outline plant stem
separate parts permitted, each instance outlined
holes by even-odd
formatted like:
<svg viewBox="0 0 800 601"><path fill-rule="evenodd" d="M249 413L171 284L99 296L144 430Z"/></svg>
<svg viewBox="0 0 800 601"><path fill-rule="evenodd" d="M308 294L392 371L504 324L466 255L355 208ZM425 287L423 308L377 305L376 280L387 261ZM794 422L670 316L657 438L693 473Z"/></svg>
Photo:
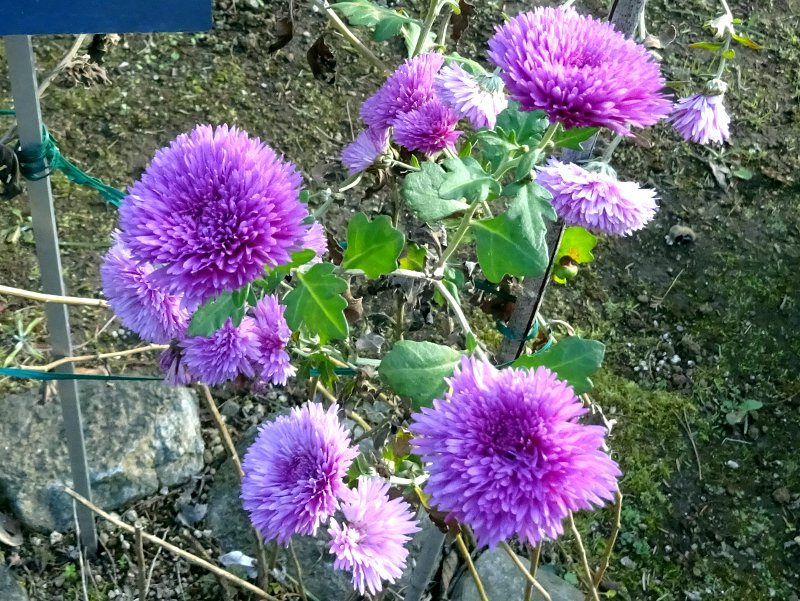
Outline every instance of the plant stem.
<svg viewBox="0 0 800 601"><path fill-rule="evenodd" d="M479 595L482 601L489 601L485 589L473 562L468 549L465 544L461 532L455 538L456 544L468 568L476 586Z"/></svg>
<svg viewBox="0 0 800 601"><path fill-rule="evenodd" d="M167 345L162 345L154 344L143 347L114 352L104 353L92 355L88 355L65 357L44 365L38 366L25 366L25 369L47 372L52 370L64 364L106 359L109 358L127 356L157 350L165 350L170 347Z"/></svg>
<svg viewBox="0 0 800 601"><path fill-rule="evenodd" d="M420 169L414 166L404 162L391 159L391 165L394 166L399 167L406 170L414 172L420 171Z"/></svg>
<svg viewBox="0 0 800 601"><path fill-rule="evenodd" d="M447 12L446 12L443 20L440 26L439 33L437 39L439 46L446 46L448 29L449 28L452 12L452 7L446 6Z"/></svg>
<svg viewBox="0 0 800 601"><path fill-rule="evenodd" d="M590 591L593 601L600 601L598 593L588 561L587 554L580 534L575 524L572 512L569 512L568 517L571 531L575 537L579 550L582 564L587 578L586 584Z"/></svg>
<svg viewBox="0 0 800 601"><path fill-rule="evenodd" d="M720 52L720 60L717 71L715 75L715 79L720 79L724 73L727 63L727 59L724 54L730 50L730 46L732 37L730 29L726 30L726 35L723 46Z"/></svg>
<svg viewBox="0 0 800 601"><path fill-rule="evenodd" d="M609 537L606 548L601 559L599 566L593 577L593 582L595 586L599 586L608 567L611 555L621 528L621 515L623 498L622 493L618 490L615 495L615 515L610 536Z"/></svg>
<svg viewBox="0 0 800 601"><path fill-rule="evenodd" d="M46 294L8 286L0 285L0 294L6 294L12 296L30 299L46 303L103 307L108 307L108 302L103 299L98 299L56 295Z"/></svg>
<svg viewBox="0 0 800 601"><path fill-rule="evenodd" d="M612 156L614 152L619 145L623 138L623 136L617 134L607 146L604 150L601 160L607 163L609 163Z"/></svg>
<svg viewBox="0 0 800 601"><path fill-rule="evenodd" d="M440 8L439 0L430 0L428 10L412 55L412 57L416 56L422 52L424 46Z"/></svg>
<svg viewBox="0 0 800 601"><path fill-rule="evenodd" d="M298 587L301 597L303 601L308 601L308 599L303 579L302 569L296 553L294 547L293 542L290 538L289 543L289 548L290 552L294 565L297 576Z"/></svg>
<svg viewBox="0 0 800 601"><path fill-rule="evenodd" d="M465 236L475 212L480 203L474 201L464 214L457 230L453 237L452 241L450 242L437 263L434 272L434 277L441 277L447 261L457 249Z"/></svg>
<svg viewBox="0 0 800 601"><path fill-rule="evenodd" d="M537 147L539 150L546 151L547 147L552 144L553 139L558 130L560 124L557 122L553 122L555 123L550 124L544 134Z"/></svg>
<svg viewBox="0 0 800 601"><path fill-rule="evenodd" d="M441 280L433 280L434 286L449 305L453 311L466 337L472 336L476 341L475 353L481 360L489 360L477 337L472 330L470 325L464 314L459 302L450 292Z"/></svg>
<svg viewBox="0 0 800 601"><path fill-rule="evenodd" d="M141 535L144 540L157 545L197 566L207 570L219 577L229 581L239 587L269 601L279 601L278 599L248 582L217 566L162 539L143 531ZM135 528L128 524L112 516L69 487L65 487L64 492L96 514L127 533L135 535Z"/></svg>
<svg viewBox="0 0 800 601"><path fill-rule="evenodd" d="M529 584L530 584L548 601L552 601L551 597L549 594L527 569L513 550L508 544L507 542L503 541L501 545L516 566L526 578Z"/></svg>
<svg viewBox="0 0 800 601"><path fill-rule="evenodd" d="M355 35L328 4L326 0L317 0L317 4L324 9L334 27L357 49L360 54L385 75L389 75L391 72L387 66Z"/></svg>
<svg viewBox="0 0 800 601"><path fill-rule="evenodd" d="M529 572L532 578L535 580L541 553L541 541L532 549L530 549L530 563ZM529 580L526 584L523 601L531 601L533 586Z"/></svg>

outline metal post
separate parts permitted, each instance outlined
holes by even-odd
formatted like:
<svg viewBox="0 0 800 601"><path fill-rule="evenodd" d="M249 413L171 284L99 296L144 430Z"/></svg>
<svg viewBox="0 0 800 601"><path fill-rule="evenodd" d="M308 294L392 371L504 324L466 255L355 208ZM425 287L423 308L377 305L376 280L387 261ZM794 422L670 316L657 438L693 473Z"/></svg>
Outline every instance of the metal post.
<svg viewBox="0 0 800 601"><path fill-rule="evenodd" d="M11 88L16 114L21 149L37 148L42 142L42 122L34 57L30 36L5 36L5 42ZM48 294L65 295L53 201L49 177L29 182L29 196L37 255L41 273L43 291ZM91 499L90 485L83 432L77 380L61 380L57 382L74 489L85 497ZM45 309L53 355L57 358L73 356L68 312L65 305L47 303ZM93 516L90 510L79 504L76 511L83 545L91 554L97 550L97 540ZM64 364L57 371L74 374L73 364Z"/></svg>

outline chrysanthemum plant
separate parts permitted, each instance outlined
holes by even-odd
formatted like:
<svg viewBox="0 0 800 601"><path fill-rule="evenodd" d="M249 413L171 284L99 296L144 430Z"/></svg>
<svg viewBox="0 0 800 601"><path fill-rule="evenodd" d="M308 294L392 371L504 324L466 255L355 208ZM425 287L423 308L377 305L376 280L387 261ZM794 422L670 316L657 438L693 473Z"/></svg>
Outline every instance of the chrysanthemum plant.
<svg viewBox="0 0 800 601"><path fill-rule="evenodd" d="M711 23L724 42L694 45L720 53L719 71L700 97L673 103L665 96L660 66L648 51L607 24L565 8L538 8L499 25L487 48L490 67L446 51L447 24L458 3L433 0L423 20L361 0L351 0L325 8L373 64L381 65L337 15L373 30L376 41L402 34L410 55L360 107L364 128L341 155L349 176L336 190L303 190L299 171L260 141L235 128L200 126L159 152L122 204L119 232L102 268L105 293L124 324L149 341L166 344L161 364L170 383L218 385L231 380L280 385L296 377L320 398L266 424L243 461L242 501L262 539L286 545L294 534L314 534L325 524L337 568L351 572L356 590L374 593L400 577L407 559L405 544L418 528L414 512L429 512L436 523L450 533L472 567L464 536L478 545L502 545L533 586L538 586L507 543L536 547L561 535L566 521L577 536L571 512L621 501L617 480L621 473L605 446L606 428L579 423L590 404L591 377L603 361L603 344L572 335L556 342L544 315L530 315L528 331L518 331L499 319L496 328L526 352L506 357L480 337L467 316L479 314L461 304L479 291L510 302L521 281L537 280L539 300L551 278L562 283L575 276L578 264L591 261L597 233L622 237L645 226L657 212L656 192L618 179L608 160L620 140L669 116L682 136L701 143L725 141L729 123L721 103L723 73L733 39L749 47L756 44L735 32L731 11ZM361 455L338 415L337 397L364 431L370 427L352 407L353 382L369 382L370 389L399 405L371 452ZM388 184L390 215L353 214L341 240L322 228L328 210L376 173ZM384 289L401 290L387 351L382 357L361 314L353 291L366 280L379 280ZM457 320L461 334L452 345L406 339L406 308L425 294ZM614 533L595 571L584 554L584 583L595 600L614 542ZM588 148L603 130L616 136L601 159L591 160ZM424 243L406 234L425 226L437 234Z"/></svg>

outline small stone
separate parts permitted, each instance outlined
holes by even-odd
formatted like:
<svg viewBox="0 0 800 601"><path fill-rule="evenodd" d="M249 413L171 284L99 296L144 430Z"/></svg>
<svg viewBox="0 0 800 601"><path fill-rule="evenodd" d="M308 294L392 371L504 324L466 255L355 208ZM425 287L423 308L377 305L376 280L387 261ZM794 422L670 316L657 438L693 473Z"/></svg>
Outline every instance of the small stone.
<svg viewBox="0 0 800 601"><path fill-rule="evenodd" d="M691 228L678 224L671 227L666 237L667 244L672 245L685 242L689 243L693 242L697 239L697 235Z"/></svg>
<svg viewBox="0 0 800 601"><path fill-rule="evenodd" d="M636 567L636 563L631 558L627 556L624 556L619 560L621 565L627 569L633 569Z"/></svg>
<svg viewBox="0 0 800 601"><path fill-rule="evenodd" d="M50 545L53 546L59 545L63 540L63 534L57 531L53 531L50 535Z"/></svg>
<svg viewBox="0 0 800 601"><path fill-rule="evenodd" d="M791 496L790 492L787 487L780 487L773 492L772 496L775 501L780 504L788 504L791 500Z"/></svg>
<svg viewBox="0 0 800 601"><path fill-rule="evenodd" d="M686 376L680 373L672 374L672 384L676 387L682 387L686 384L688 380Z"/></svg>
<svg viewBox="0 0 800 601"><path fill-rule="evenodd" d="M726 466L732 469L738 469L739 465L736 461L732 460L729 460L726 462Z"/></svg>
<svg viewBox="0 0 800 601"><path fill-rule="evenodd" d="M124 519L130 523L132 524L136 522L138 518L138 516L137 512L133 509L130 509L124 513Z"/></svg>
<svg viewBox="0 0 800 601"><path fill-rule="evenodd" d="M223 404L220 410L221 414L226 417L231 418L235 417L239 414L241 410L241 406L237 402L232 399L230 399Z"/></svg>

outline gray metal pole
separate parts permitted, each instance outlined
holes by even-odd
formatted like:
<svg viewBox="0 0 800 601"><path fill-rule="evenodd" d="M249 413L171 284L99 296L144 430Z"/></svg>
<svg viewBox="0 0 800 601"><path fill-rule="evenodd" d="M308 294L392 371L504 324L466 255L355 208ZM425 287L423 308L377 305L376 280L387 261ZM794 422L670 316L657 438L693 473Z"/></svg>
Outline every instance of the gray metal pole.
<svg viewBox="0 0 800 601"><path fill-rule="evenodd" d="M30 36L5 36L5 42L11 88L16 114L21 149L37 148L42 142L42 122L34 57ZM42 289L47 294L65 295L53 201L49 177L29 182L29 198L38 259L42 278ZM90 500L91 493L82 424L78 385L76 380L62 380L57 382L74 489ZM47 303L45 309L53 355L57 358L73 356L68 311L65 305ZM97 541L93 515L86 507L78 505L77 514L82 543L91 554L96 551ZM73 364L64 364L58 371L74 373Z"/></svg>

